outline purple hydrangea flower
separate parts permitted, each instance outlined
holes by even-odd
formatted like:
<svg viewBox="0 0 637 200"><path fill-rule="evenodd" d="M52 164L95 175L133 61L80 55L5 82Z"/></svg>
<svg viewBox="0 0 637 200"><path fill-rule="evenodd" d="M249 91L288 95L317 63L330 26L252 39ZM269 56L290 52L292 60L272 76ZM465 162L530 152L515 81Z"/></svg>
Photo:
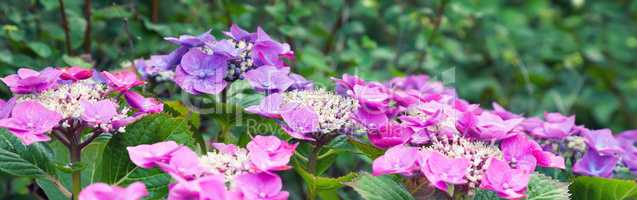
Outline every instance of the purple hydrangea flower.
<svg viewBox="0 0 637 200"><path fill-rule="evenodd" d="M423 153L423 158L419 161L422 172L433 186L441 190L446 191L448 187L447 184L462 184L467 183L467 179L465 179L465 175L469 172L471 165L470 161L464 158L450 158L439 153L440 152L429 152Z"/></svg>
<svg viewBox="0 0 637 200"><path fill-rule="evenodd" d="M604 155L598 152L592 148L588 148L588 149L584 156L573 165L573 172L580 174L592 176L607 177L611 176L614 168L619 161L619 158L614 155Z"/></svg>
<svg viewBox="0 0 637 200"><path fill-rule="evenodd" d="M230 28L230 31L226 32L224 32L225 35L232 38L236 40L240 40L245 41L254 42L256 38L256 34L254 33L250 33L244 30L237 25L236 24L232 24Z"/></svg>
<svg viewBox="0 0 637 200"><path fill-rule="evenodd" d="M589 147L593 149L599 153L603 155L619 154L623 153L623 149L621 147L619 142L615 138L612 134L611 129L602 129L600 130L584 131L582 134L586 140L585 140Z"/></svg>
<svg viewBox="0 0 637 200"><path fill-rule="evenodd" d="M288 76L290 69L286 67L282 68L277 67L267 65L269 66L262 66L250 71L246 72L245 77L249 82L252 87L257 91L266 93L266 94L282 92L287 90L293 83L294 85L294 80Z"/></svg>
<svg viewBox="0 0 637 200"><path fill-rule="evenodd" d="M208 175L200 178L189 181L185 180L177 180L177 183L173 185L169 188L168 200L189 200L194 199L217 200L227 200L230 196L229 192L226 189L225 183L223 175Z"/></svg>
<svg viewBox="0 0 637 200"><path fill-rule="evenodd" d="M507 199L520 199L525 197L525 193L528 183L530 179L530 174L521 169L513 169L504 161L491 158L489 166L485 172L484 176L481 181L480 188L490 190L495 192L499 197Z"/></svg>
<svg viewBox="0 0 637 200"><path fill-rule="evenodd" d="M284 200L288 199L289 193L285 191L282 191L283 186L281 178L275 175L270 174L266 173L259 173L255 174L249 173L247 174L241 175L235 178L235 187L233 188L233 192L236 196L232 199L243 200Z"/></svg>
<svg viewBox="0 0 637 200"><path fill-rule="evenodd" d="M245 110L248 112L257 114L265 117L279 119L277 118L281 118L280 110L281 110L284 102L283 101L283 96L279 93L274 93L267 96L261 101L259 105L255 105L247 107Z"/></svg>
<svg viewBox="0 0 637 200"><path fill-rule="evenodd" d="M341 79L332 78L336 85L335 88L336 93L340 95L347 95L348 91L353 90L354 86L357 85L366 85L365 81L356 76L351 75L347 74L343 74Z"/></svg>
<svg viewBox="0 0 637 200"><path fill-rule="evenodd" d="M138 200L148 195L148 192L145 185L141 182L134 182L127 187L123 188L116 186L111 186L107 184L101 183L95 183L88 186L81 191L79 195L79 200Z"/></svg>
<svg viewBox="0 0 637 200"><path fill-rule="evenodd" d="M59 121L62 120L62 116L56 112L49 110L40 104L34 101L27 101L16 104L11 113L11 118L0 119L0 128L6 128L24 144L27 145L37 142L44 141L49 141L50 137L46 133L50 131L59 124Z"/></svg>
<svg viewBox="0 0 637 200"><path fill-rule="evenodd" d="M287 66L287 65L282 58L286 58L292 60L294 59L294 54L291 50L290 46L285 43L280 43L270 38L270 36L266 33L258 26L256 34L256 39L254 43L254 46L251 52L252 53L252 57L256 66L268 65L279 66Z"/></svg>
<svg viewBox="0 0 637 200"><path fill-rule="evenodd" d="M524 118L520 115L516 114L510 112L497 103L492 101L493 113L499 116L504 120L507 120L517 118Z"/></svg>
<svg viewBox="0 0 637 200"><path fill-rule="evenodd" d="M111 123L111 120L118 114L117 109L119 106L115 103L109 100L102 100L96 102L82 101L81 104L82 109L84 110L81 116L81 119L86 122L90 125L94 127L101 126L99 125Z"/></svg>
<svg viewBox="0 0 637 200"><path fill-rule="evenodd" d="M224 79L227 67L228 56L217 54L208 55L197 48L193 48L184 55L179 66L177 67L174 81L185 91L196 95L205 93L206 94L218 94L226 87L227 83Z"/></svg>
<svg viewBox="0 0 637 200"><path fill-rule="evenodd" d="M249 151L248 155L251 161L255 166L258 169L264 172L273 171L285 170L290 168L287 164L292 156L298 144L293 145L283 141L274 136L262 136L258 135L252 139L252 141L247 144L247 148Z"/></svg>
<svg viewBox="0 0 637 200"><path fill-rule="evenodd" d="M302 140L307 140L312 141L316 140L309 134L319 131L319 123L318 114L311 109L305 106L295 105L297 106L292 106L281 113L282 118L285 123L280 126L286 131L290 136Z"/></svg>
<svg viewBox="0 0 637 200"><path fill-rule="evenodd" d="M556 139L558 140L563 139L572 134L575 127L575 116L564 116L559 113L544 113L545 122L538 124L540 126L531 129L531 134L538 137L542 138L551 139Z"/></svg>
<svg viewBox="0 0 637 200"><path fill-rule="evenodd" d="M365 85L355 85L353 88L353 92L352 97L358 100L360 105L365 109L385 111L389 105L388 104L391 99L391 95L386 87L380 83L376 83L372 82Z"/></svg>
<svg viewBox="0 0 637 200"><path fill-rule="evenodd" d="M293 90L310 90L314 88L314 84L313 82L306 79L302 76L298 74L290 73L289 76L289 78L293 80L293 81L292 85L288 88L288 91Z"/></svg>
<svg viewBox="0 0 637 200"><path fill-rule="evenodd" d="M418 168L419 153L418 148L402 145L398 145L388 149L385 154L377 158L373 163L372 167L374 176L389 174L400 174L409 175Z"/></svg>
<svg viewBox="0 0 637 200"><path fill-rule="evenodd" d="M192 180L198 177L203 173L204 169L200 166L199 157L195 152L190 149L186 147L182 147L169 154L170 160L166 161L155 162L162 170L170 175L174 178L178 180Z"/></svg>
<svg viewBox="0 0 637 200"><path fill-rule="evenodd" d="M38 93L54 87L57 85L57 81L59 80L60 72L56 69L48 67L40 72L31 69L25 68L20 68L17 73L5 77L1 79L10 89L13 93L17 94L21 94Z"/></svg>
<svg viewBox="0 0 637 200"><path fill-rule="evenodd" d="M16 97L13 97L7 101L1 100L0 101L0 119L4 119L10 117L11 112L16 103Z"/></svg>
<svg viewBox="0 0 637 200"><path fill-rule="evenodd" d="M162 111L163 111L164 106L162 102L157 99L153 98L146 98L139 94L135 92L131 91L126 91L128 92L124 92L124 96L128 103L132 108L136 109L140 112L145 113L158 113Z"/></svg>
<svg viewBox="0 0 637 200"><path fill-rule="evenodd" d="M483 112L482 114L477 116L476 121L475 128L477 133L477 137L484 140L498 140L513 136L512 130L524 120L521 118L516 118L507 120L503 120L501 117L490 112Z"/></svg>
<svg viewBox="0 0 637 200"><path fill-rule="evenodd" d="M171 37L165 37L164 39L174 44L183 46L188 47L197 47L202 46L207 43L212 42L216 39L210 34L211 30L208 30L208 31L201 34L197 36L188 35L184 35L177 37L179 38Z"/></svg>
<svg viewBox="0 0 637 200"><path fill-rule="evenodd" d="M637 174L637 145L636 147L637 141L637 130L629 130L631 131L626 131L621 133L618 137L618 139L624 151L623 157L622 159L625 165L635 174Z"/></svg>
<svg viewBox="0 0 637 200"><path fill-rule="evenodd" d="M564 159L562 157L555 155L550 152L544 151L535 141L531 140L524 134L520 134L503 140L500 146L502 150L504 157L514 168L526 170L527 172L531 172L535 170L536 165L544 167L548 167L564 169L565 167Z"/></svg>

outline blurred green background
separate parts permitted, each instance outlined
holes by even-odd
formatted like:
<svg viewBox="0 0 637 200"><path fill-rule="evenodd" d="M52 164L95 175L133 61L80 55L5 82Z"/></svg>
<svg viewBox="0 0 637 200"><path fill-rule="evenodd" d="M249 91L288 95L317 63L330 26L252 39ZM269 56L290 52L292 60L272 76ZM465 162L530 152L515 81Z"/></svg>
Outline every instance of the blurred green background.
<svg viewBox="0 0 637 200"><path fill-rule="evenodd" d="M197 0L91 1L90 9L85 8L86 0L63 0L68 23L71 52L67 50L59 0L2 0L0 4L0 76L12 73L19 67L41 68L47 66L92 65L99 69L117 69L124 62L158 53L167 53L175 47L161 38L183 34L197 34L212 28L217 37L232 23L236 23L248 30L252 31L261 26L276 39L290 43L297 54L293 70L323 85L330 86L329 77L349 72L371 80L383 80L395 76L419 73L425 73L442 80L448 85L456 88L461 97L489 108L493 100L516 112L537 115L545 111L554 111L577 115L577 122L591 128L611 128L616 132L634 128L637 123L637 42L637 1L621 0L608 1L566 0L486 0L378 1L372 0L350 1L327 0L317 1L286 0L282 1L272 0L267 1ZM5 87L0 92L5 99L10 95ZM86 11L90 11L90 21L86 17Z"/></svg>

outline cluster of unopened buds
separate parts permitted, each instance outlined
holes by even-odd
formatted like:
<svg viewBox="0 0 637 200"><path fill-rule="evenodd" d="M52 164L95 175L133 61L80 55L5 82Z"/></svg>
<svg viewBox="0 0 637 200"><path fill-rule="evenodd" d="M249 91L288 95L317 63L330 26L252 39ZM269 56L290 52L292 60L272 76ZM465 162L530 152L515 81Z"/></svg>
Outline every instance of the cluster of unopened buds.
<svg viewBox="0 0 637 200"><path fill-rule="evenodd" d="M581 126L575 126L575 116L564 116L558 113L545 113L544 119L533 117L527 118L507 111L497 104L493 104L494 110L487 110L458 98L453 89L444 87L441 82L431 81L424 75L395 78L385 83L363 81L356 76L344 75L342 79L336 79L336 91L340 94L353 98L360 104L353 118L363 124L371 143L380 148L388 149L383 156L376 159L373 164L373 175L400 174L410 177L423 177L434 187L446 192L455 191L463 191L470 195L474 193L476 188L494 191L499 197L509 199L519 199L524 197L531 174L538 167L566 169L566 163L572 163L572 171L582 175L610 177L617 166L626 167L637 174L637 148L633 145L637 139L637 132L629 131L614 137L609 129L589 130Z"/></svg>
<svg viewBox="0 0 637 200"><path fill-rule="evenodd" d="M143 77L161 80L172 80L184 91L196 95L221 93L228 85L237 80L247 80L257 92L272 93L294 90L301 90L314 87L312 83L301 76L290 72L290 68L285 60L294 60L294 53L288 44L279 42L274 40L259 27L255 33L250 33L240 28L236 25L232 25L229 31L224 33L226 38L216 40L209 31L197 36L183 35L179 37L167 37L166 40L180 46L167 55L155 55L146 60L135 60L134 65Z"/></svg>
<svg viewBox="0 0 637 200"><path fill-rule="evenodd" d="M160 112L163 110L163 104L156 99L144 97L130 89L145 83L137 79L135 72L124 71L112 73L106 71L98 73L91 70L78 67L56 68L49 67L39 71L23 68L18 70L17 74L10 75L1 79L10 89L14 95L8 102L1 101L0 127L5 128L27 145L35 142L48 141L54 136L67 146L76 143L82 147L86 146L93 139L103 133L116 133L125 131L125 126L148 114ZM87 140L79 144L79 139L86 128L92 129L92 134ZM122 95L126 99L127 105L119 103Z"/></svg>
<svg viewBox="0 0 637 200"><path fill-rule="evenodd" d="M168 200L204 199L215 200L247 200L260 199L281 200L288 199L289 193L282 190L282 180L275 172L289 169L288 164L296 148L297 144L290 144L273 136L256 136L247 145L246 149L240 148L234 145L217 143L213 145L216 150L200 156L187 147L171 141L127 147L130 159L137 167L148 169L157 167L172 177L175 182L169 186ZM131 184L128 188L121 188L117 186L110 186L102 183L98 183L89 186L80 193L80 199L139 199L147 195L146 187L140 183ZM128 198L117 198L126 196Z"/></svg>

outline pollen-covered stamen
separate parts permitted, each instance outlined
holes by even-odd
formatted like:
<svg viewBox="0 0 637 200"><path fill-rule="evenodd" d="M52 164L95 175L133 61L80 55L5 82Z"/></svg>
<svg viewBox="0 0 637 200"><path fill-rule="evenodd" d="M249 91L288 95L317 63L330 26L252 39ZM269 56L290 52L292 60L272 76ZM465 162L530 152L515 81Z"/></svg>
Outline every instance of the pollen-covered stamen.
<svg viewBox="0 0 637 200"><path fill-rule="evenodd" d="M358 101L352 98L335 94L321 89L313 90L295 91L284 93L283 96L284 102L306 106L310 108L318 115L319 125L319 131L324 134L337 132L346 133L351 133L359 128L361 126L353 119L354 115L354 111L358 108Z"/></svg>
<svg viewBox="0 0 637 200"><path fill-rule="evenodd" d="M216 151L209 152L205 155L200 157L200 163L201 167L209 173L217 175L218 174L224 175L227 184L228 183L235 178L233 177L247 173L252 172L252 167L248 155L248 151L245 149L239 149L233 154Z"/></svg>
<svg viewBox="0 0 637 200"><path fill-rule="evenodd" d="M233 81L242 78L244 73L254 68L253 60L251 55L254 44L253 43L241 40L232 40L232 43L237 50L238 48L239 52L238 57L229 61L227 70L225 78L226 81Z"/></svg>

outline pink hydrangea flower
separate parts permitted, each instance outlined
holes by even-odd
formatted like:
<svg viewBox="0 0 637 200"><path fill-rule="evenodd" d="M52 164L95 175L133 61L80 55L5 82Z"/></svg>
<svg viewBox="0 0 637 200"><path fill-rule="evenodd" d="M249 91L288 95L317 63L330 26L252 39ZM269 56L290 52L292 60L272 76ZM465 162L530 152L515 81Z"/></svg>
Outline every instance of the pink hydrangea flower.
<svg viewBox="0 0 637 200"><path fill-rule="evenodd" d="M11 113L12 110L16 103L16 97L13 97L7 101L1 100L0 101L0 119L4 119L10 117Z"/></svg>
<svg viewBox="0 0 637 200"><path fill-rule="evenodd" d="M267 96L261 101L259 105L255 105L247 107L245 110L248 112L257 114L265 117L272 118L281 118L281 116L280 111L283 105L283 96L279 93L274 93Z"/></svg>
<svg viewBox="0 0 637 200"><path fill-rule="evenodd" d="M286 164L288 164L298 144L293 145L281 140L274 136L264 136L258 135L253 138L247 145L249 152L248 156L253 164L258 170L266 172L271 171L285 170L291 168Z"/></svg>
<svg viewBox="0 0 637 200"><path fill-rule="evenodd" d="M93 72L91 69L87 69L80 67L76 66L72 66L72 67L65 68L61 68L60 71L61 72L60 77L61 80L77 81L91 78L93 76Z"/></svg>
<svg viewBox="0 0 637 200"><path fill-rule="evenodd" d="M163 111L164 106L162 102L157 99L153 98L146 98L139 94L135 92L131 91L126 91L125 93L124 91L124 96L128 103L132 108L136 109L140 112L145 113L158 113Z"/></svg>
<svg viewBox="0 0 637 200"><path fill-rule="evenodd" d="M573 172L580 174L592 176L607 177L611 177L614 168L619 161L618 157L614 155L605 155L598 152L592 148L588 148L588 149L584 156L573 165Z"/></svg>
<svg viewBox="0 0 637 200"><path fill-rule="evenodd" d="M110 123L114 116L118 114L117 109L119 106L113 102L109 100L102 100L96 102L82 101L81 104L82 109L84 110L81 116L81 119L86 122L93 126L98 126L102 124L106 124Z"/></svg>
<svg viewBox="0 0 637 200"><path fill-rule="evenodd" d="M352 97L358 100L360 105L362 109L381 110L385 110L389 106L388 104L391 99L391 95L388 90L385 86L379 83L372 82L365 85L354 85Z"/></svg>
<svg viewBox="0 0 637 200"><path fill-rule="evenodd" d="M27 101L16 104L11 113L11 117L0 120L0 128L6 128L14 135L21 140L22 144L28 145L36 142L45 141L49 141L50 137L46 133L50 131L59 124L60 120L62 120L62 116L56 112L49 110L40 104L34 101Z"/></svg>
<svg viewBox="0 0 637 200"><path fill-rule="evenodd" d="M383 125L376 129L368 129L368 137L371 143L376 146L380 148L387 148L407 143L413 134L414 133L412 129L406 127L399 124L393 123Z"/></svg>
<svg viewBox="0 0 637 200"><path fill-rule="evenodd" d="M585 140L589 147L593 149L599 153L603 155L619 154L623 153L623 149L621 147L619 142L615 138L612 133L610 129L603 129L599 130L584 131L582 134L586 140Z"/></svg>
<svg viewBox="0 0 637 200"><path fill-rule="evenodd" d="M288 88L288 91L293 90L310 90L314 88L314 83L311 81L306 79L302 76L298 74L290 73L289 76L289 78L293 80L293 84Z"/></svg>
<svg viewBox="0 0 637 200"><path fill-rule="evenodd" d="M522 169L531 172L535 170L536 165L544 167L548 167L564 169L565 167L564 159L550 152L544 151L535 141L531 140L525 135L520 134L513 137L509 138L503 140L500 146L504 155L504 159L508 161L510 165L517 169Z"/></svg>
<svg viewBox="0 0 637 200"><path fill-rule="evenodd" d="M222 153L226 154L230 154L232 155L236 154L237 151L239 151L239 147L235 146L237 145L231 144L217 143L213 143L212 146L217 150Z"/></svg>
<svg viewBox="0 0 637 200"><path fill-rule="evenodd" d="M255 174L250 173L239 176L235 178L235 187L232 189L235 194L235 198L231 199L244 200L284 200L288 199L289 193L285 191L282 191L282 182L281 178L275 175L270 174L266 173L259 173Z"/></svg>
<svg viewBox="0 0 637 200"><path fill-rule="evenodd" d="M107 71L103 71L101 75L105 78L105 80L110 88L115 91L122 92L127 91L134 87L139 86L144 84L144 82L138 79L136 74L134 73L136 72L128 71L120 71L113 74L113 73Z"/></svg>
<svg viewBox="0 0 637 200"><path fill-rule="evenodd" d="M307 107L298 105L300 106L294 106L290 109L285 109L286 111L282 112L281 115L285 123L281 127L291 136L298 139L305 140L314 141L315 139L308 134L314 133L318 131L319 125L318 115L311 109Z"/></svg>
<svg viewBox="0 0 637 200"><path fill-rule="evenodd" d="M521 118L515 118L507 120L503 120L501 117L490 112L481 112L483 113L477 116L476 121L475 127L477 134L478 138L485 140L498 140L506 138L512 136L512 130L524 120Z"/></svg>
<svg viewBox="0 0 637 200"><path fill-rule="evenodd" d="M201 168L198 155L190 149L186 147L182 147L169 154L170 159L161 161L154 162L165 172L169 174L176 179L192 180L203 174L203 169Z"/></svg>
<svg viewBox="0 0 637 200"><path fill-rule="evenodd" d="M289 77L290 69L286 67L284 68L280 68L275 66L267 65L265 66L261 66L256 69L249 71L245 73L245 77L253 88L257 91L266 93L266 94L282 92L286 91L293 83L294 85L294 80Z"/></svg>
<svg viewBox="0 0 637 200"><path fill-rule="evenodd" d="M381 175L390 174L400 174L409 175L413 173L413 171L417 170L418 168L419 153L418 148L403 145L399 145L390 148L381 156L374 160L372 167L373 171L373 175L377 176Z"/></svg>
<svg viewBox="0 0 637 200"><path fill-rule="evenodd" d="M140 167L148 169L157 166L157 162L168 162L172 155L172 153L183 147L173 141L166 141L153 144L145 144L132 147L127 147L130 159L134 164Z"/></svg>
<svg viewBox="0 0 637 200"><path fill-rule="evenodd" d="M488 167L481 181L480 188L496 192L499 197L507 199L520 199L525 197L525 193L528 183L530 179L530 174L524 170L520 169L513 169L504 161L492 158Z"/></svg>
<svg viewBox="0 0 637 200"><path fill-rule="evenodd" d="M253 48L251 52L252 57L254 60L254 64L258 66L267 65L271 65L279 67L287 66L283 58L294 60L294 52L292 52L290 46L286 43L280 43L274 40L264 31L258 26L257 30Z"/></svg>
<svg viewBox="0 0 637 200"><path fill-rule="evenodd" d="M374 111L363 108L358 108L354 114L354 119L364 126L370 129L373 129L378 128L385 125L389 122L389 118L385 112L378 111Z"/></svg>
<svg viewBox="0 0 637 200"><path fill-rule="evenodd" d="M563 139L570 135L574 132L575 124L575 116L564 116L559 113L545 113L544 115L545 121L538 124L539 121L535 122L537 127L531 129L531 134L538 137L542 138L551 139Z"/></svg>
<svg viewBox="0 0 637 200"><path fill-rule="evenodd" d="M422 159L419 160L420 167L421 171L427 178L432 185L440 190L447 191L448 185L446 184L462 184L467 183L467 178L466 180L465 175L469 172L471 165L470 161L464 158L450 158L439 153L440 152L427 152L422 154Z"/></svg>
<svg viewBox="0 0 637 200"><path fill-rule="evenodd" d="M125 188L120 187L116 186L111 186L107 184L101 183L95 183L88 186L81 191L79 195L79 200L138 200L148 195L148 192L145 185L141 182L136 182Z"/></svg>
<svg viewBox="0 0 637 200"><path fill-rule="evenodd" d="M31 69L25 68L20 68L17 72L17 74L13 74L0 79L10 88L13 93L18 94L22 94L37 93L42 92L48 89L56 86L59 79L60 72L56 69L48 67L40 72Z"/></svg>
<svg viewBox="0 0 637 200"><path fill-rule="evenodd" d="M173 185L169 188L168 200L189 200L193 199L210 200L225 200L229 199L230 195L226 188L225 183L224 177L221 175L208 175L200 178L188 181L186 180L177 180L177 183Z"/></svg>
<svg viewBox="0 0 637 200"><path fill-rule="evenodd" d="M502 119L507 120L517 118L524 118L520 115L516 114L510 112L496 102L492 102L493 112L495 114L501 117Z"/></svg>

